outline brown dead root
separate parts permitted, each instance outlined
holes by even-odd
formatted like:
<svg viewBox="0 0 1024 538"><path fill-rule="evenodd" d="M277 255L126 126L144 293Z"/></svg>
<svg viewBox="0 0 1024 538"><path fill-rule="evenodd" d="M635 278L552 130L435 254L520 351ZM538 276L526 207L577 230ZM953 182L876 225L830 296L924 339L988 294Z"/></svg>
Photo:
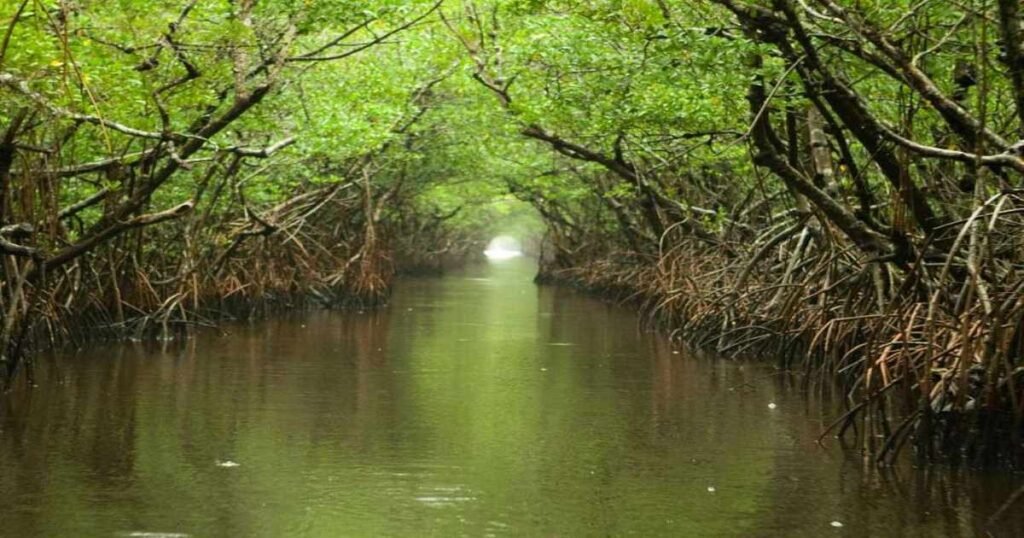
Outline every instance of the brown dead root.
<svg viewBox="0 0 1024 538"><path fill-rule="evenodd" d="M920 262L909 271L865 259L847 250L819 243L800 249L790 240L750 268L748 258L738 261L697 245L667 251L652 259L612 252L556 267L549 259L537 281L568 284L639 308L646 318L682 338L726 356L758 357L774 361L779 367L803 373L810 384L836 386L841 392L847 408L821 435L850 436L880 464L891 464L907 446L921 461L942 461L979 466L1024 466L1024 372L1024 275L1006 260L974 260L985 268L986 278L970 280L965 253L951 252L945 270Z"/></svg>

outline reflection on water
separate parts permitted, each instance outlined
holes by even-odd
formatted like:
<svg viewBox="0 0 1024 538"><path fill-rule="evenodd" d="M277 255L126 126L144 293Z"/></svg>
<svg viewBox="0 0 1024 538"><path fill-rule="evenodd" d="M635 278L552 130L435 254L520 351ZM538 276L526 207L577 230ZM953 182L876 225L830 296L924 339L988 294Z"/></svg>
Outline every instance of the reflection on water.
<svg viewBox="0 0 1024 538"><path fill-rule="evenodd" d="M828 417L786 385L789 381L763 367L676 353L663 338L641 331L632 313L559 289L534 287L529 263L519 258L445 278L401 281L389 310L364 313L319 313L231 328L229 336L208 335L174 346L112 346L43 361L36 389L13 392L0 408L0 536L342 536L975 536L1021 478L906 469L878 473L852 455L813 443ZM991 532L1012 536L1024 529L1017 510Z"/></svg>

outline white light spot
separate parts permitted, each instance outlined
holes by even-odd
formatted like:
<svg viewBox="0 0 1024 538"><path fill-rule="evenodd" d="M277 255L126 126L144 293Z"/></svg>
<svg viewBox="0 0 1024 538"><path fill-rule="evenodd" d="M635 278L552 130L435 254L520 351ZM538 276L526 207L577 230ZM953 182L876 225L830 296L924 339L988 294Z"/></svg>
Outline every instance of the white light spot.
<svg viewBox="0 0 1024 538"><path fill-rule="evenodd" d="M709 493L714 493L716 492L716 488L713 486L710 486L706 488Z"/></svg>
<svg viewBox="0 0 1024 538"><path fill-rule="evenodd" d="M768 404L768 408L773 410L777 408L777 405L773 402Z"/></svg>
<svg viewBox="0 0 1024 538"><path fill-rule="evenodd" d="M488 249L484 251L485 256L493 260L505 260L520 257L523 253L520 251L516 251L500 249Z"/></svg>
<svg viewBox="0 0 1024 538"><path fill-rule="evenodd" d="M487 258L491 260L506 260L516 258L523 255L519 241L513 237L507 236L499 236L492 239L484 253Z"/></svg>
<svg viewBox="0 0 1024 538"><path fill-rule="evenodd" d="M240 466L240 464L236 462L228 460L224 461L219 461L219 459L216 463L217 466L223 468L235 468Z"/></svg>
<svg viewBox="0 0 1024 538"><path fill-rule="evenodd" d="M836 528L840 528L844 527L844 524L842 522L838 521L833 521L829 524L833 527Z"/></svg>

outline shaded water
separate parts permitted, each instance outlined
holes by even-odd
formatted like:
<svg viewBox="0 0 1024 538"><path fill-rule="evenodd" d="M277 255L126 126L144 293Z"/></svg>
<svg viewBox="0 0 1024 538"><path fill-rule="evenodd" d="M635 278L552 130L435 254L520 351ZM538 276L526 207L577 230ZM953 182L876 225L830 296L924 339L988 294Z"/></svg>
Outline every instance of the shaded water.
<svg viewBox="0 0 1024 538"><path fill-rule="evenodd" d="M1024 528L1018 507L991 529L984 522L1023 480L1020 476L898 469L881 474L834 446L818 447L814 441L828 417L787 385L787 378L762 366L678 354L662 337L639 330L634 314L561 289L535 287L530 281L533 269L525 260L511 260L440 279L407 280L399 283L390 309L371 313L316 313L230 329L230 336L208 335L170 346L115 345L41 361L36 389L14 391L0 407L0 536L19 536L405 536L974 536L987 530L998 536L1019 535Z"/></svg>

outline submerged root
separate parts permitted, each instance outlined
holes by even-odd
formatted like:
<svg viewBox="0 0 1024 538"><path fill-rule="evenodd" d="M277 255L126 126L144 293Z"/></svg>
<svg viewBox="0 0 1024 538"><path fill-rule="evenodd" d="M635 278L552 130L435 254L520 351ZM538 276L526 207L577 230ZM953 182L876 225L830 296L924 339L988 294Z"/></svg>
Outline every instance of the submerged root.
<svg viewBox="0 0 1024 538"><path fill-rule="evenodd" d="M851 406L825 433L844 437L855 431L863 448L881 464L893 462L904 447L911 446L922 461L942 460L980 466L1024 466L1024 366L1020 361L1024 347L1024 276L1012 260L979 257L970 263L966 243L946 242L953 245L942 259L944 269L938 270L926 252L909 268L869 259L828 243L806 242L792 227L752 248L748 258L732 259L696 244L660 253L654 260L613 252L561 268L547 260L540 281L565 283L639 306L649 319L700 346L715 346L720 354L768 357L782 368L803 370L809 380L841 388ZM1002 221L1002 238L1024 233L1024 222Z"/></svg>
<svg viewBox="0 0 1024 538"><path fill-rule="evenodd" d="M226 211L221 223L203 222L204 214L151 233L146 241L174 248L153 248L141 253L127 251L118 244L107 245L34 283L21 278L21 289L1 289L5 303L1 383L15 380L36 350L67 344L77 345L95 339L168 340L186 338L199 329L215 329L224 320L257 318L293 308L373 308L387 303L396 270L393 261L396 249L387 243L395 231L385 229L381 238L361 210L365 193L347 194L345 183L305 192L258 215L244 204L241 213ZM451 252L465 252L464 244L446 236L443 228L418 226L402 238L414 247L445 239ZM8 258L4 276L27 274L31 263ZM402 244L398 251L408 259Z"/></svg>

